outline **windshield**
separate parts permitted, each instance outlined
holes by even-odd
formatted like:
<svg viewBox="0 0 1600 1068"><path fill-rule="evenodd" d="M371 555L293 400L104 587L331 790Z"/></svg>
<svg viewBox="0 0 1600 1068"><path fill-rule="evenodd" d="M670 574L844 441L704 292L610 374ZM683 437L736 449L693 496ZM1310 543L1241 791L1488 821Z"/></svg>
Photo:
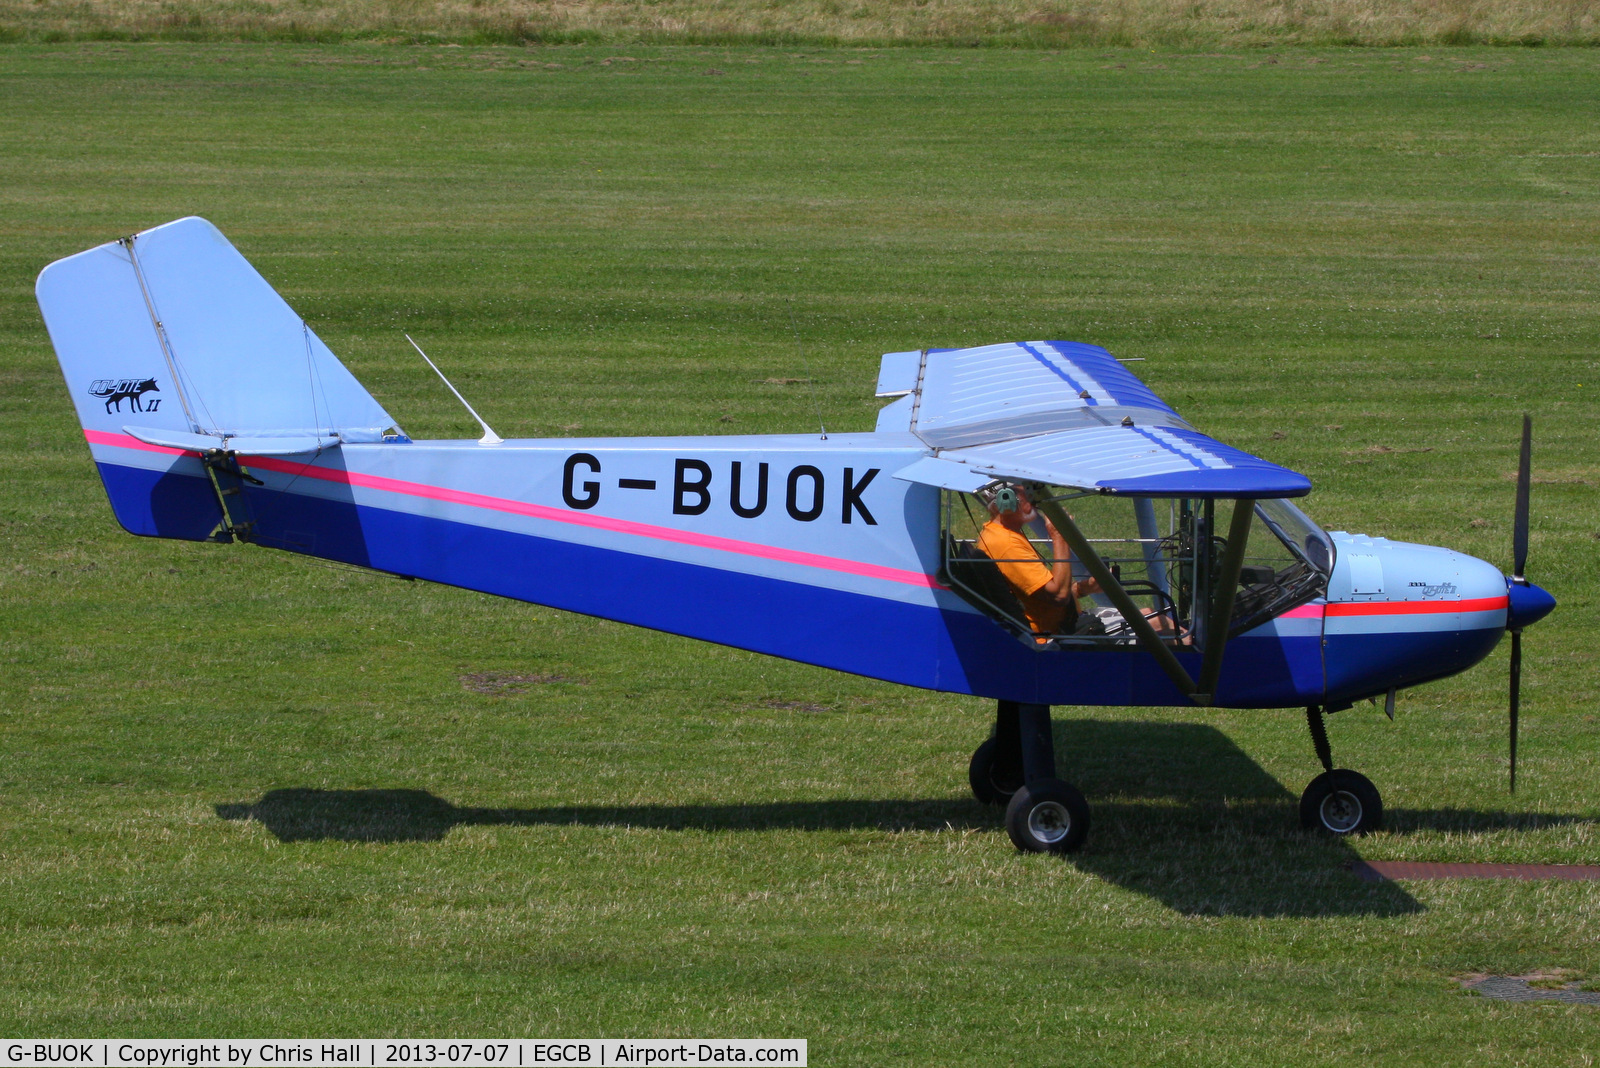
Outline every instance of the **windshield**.
<svg viewBox="0 0 1600 1068"><path fill-rule="evenodd" d="M1298 557L1324 575L1331 573L1333 562L1332 541L1328 534L1296 506L1284 498L1257 501L1256 513L1290 549Z"/></svg>

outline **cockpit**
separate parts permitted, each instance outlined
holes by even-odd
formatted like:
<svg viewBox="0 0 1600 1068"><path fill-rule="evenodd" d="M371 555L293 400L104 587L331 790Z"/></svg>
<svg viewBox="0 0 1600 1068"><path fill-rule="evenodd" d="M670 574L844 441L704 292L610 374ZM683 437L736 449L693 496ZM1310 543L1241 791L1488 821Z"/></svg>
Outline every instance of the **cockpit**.
<svg viewBox="0 0 1600 1068"><path fill-rule="evenodd" d="M941 491L943 579L953 591L1023 641L1040 648L1063 647L1114 648L1138 640L1128 611L1135 607L1159 638L1175 646L1205 647L1208 627L1216 627L1218 602L1232 601L1224 616L1229 637L1243 633L1325 593L1334 560L1333 539L1296 506L1284 498L1240 502L1228 499L1126 497L1047 486L1016 486L1011 498L1000 492L1000 506L1011 504L1020 490L1028 521L1011 523L1023 537L1000 540L984 529L1001 521L995 499L998 482L975 493ZM1070 610L1041 617L1057 621L1046 630L1041 623L1026 574L1064 573L1067 561L1076 587L1089 591L1072 598ZM1057 504L1126 597L1113 598L1092 579L1085 553L1073 552L1052 535L1044 514ZM1245 531L1242 553L1230 554L1230 539ZM1229 599L1221 587L1234 571L1238 581ZM1249 507L1248 528L1234 509ZM1038 494L1040 509L1030 508L1029 494Z"/></svg>

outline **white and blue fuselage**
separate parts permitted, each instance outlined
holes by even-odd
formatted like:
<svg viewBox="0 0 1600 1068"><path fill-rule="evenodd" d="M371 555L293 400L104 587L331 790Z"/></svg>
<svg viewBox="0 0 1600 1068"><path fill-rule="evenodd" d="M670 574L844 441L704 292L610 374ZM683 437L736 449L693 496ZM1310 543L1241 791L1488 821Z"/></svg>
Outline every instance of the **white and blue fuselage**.
<svg viewBox="0 0 1600 1068"><path fill-rule="evenodd" d="M246 531L253 543L601 617L912 686L1042 705L1184 705L1190 701L1137 643L1079 646L1021 640L953 590L945 572L940 490L1008 476L1138 498L1257 499L1303 495L1305 478L1201 435L1100 348L1060 341L886 356L878 393L897 398L870 434L413 442L213 226L188 218L54 263L39 277L39 302L117 520L132 534L207 541ZM1491 565L1449 550L1335 533L1324 590L1228 641L1212 704L1239 707L1332 706L1461 671L1485 657L1505 631L1549 611L1537 587L1514 587ZM1178 645L1173 652L1191 676L1200 674L1201 653Z"/></svg>
<svg viewBox="0 0 1600 1068"><path fill-rule="evenodd" d="M468 441L351 444L315 457L240 457L244 469L262 485L242 485L259 544L615 620L927 689L1046 704L1183 705L1189 702L1135 645L1096 649L1040 648L1019 641L940 582L939 490L890 476L927 452L909 433L844 435L511 441L491 448ZM1459 672L1487 656L1507 628L1507 582L1493 566L1455 551L1335 533L1335 563L1326 593L1230 641L1214 704L1243 707L1289 707L1352 700ZM144 443L126 434L89 430L89 442L120 522L133 534L205 539L219 522L215 493L198 453ZM1197 673L1198 653L1179 653Z"/></svg>

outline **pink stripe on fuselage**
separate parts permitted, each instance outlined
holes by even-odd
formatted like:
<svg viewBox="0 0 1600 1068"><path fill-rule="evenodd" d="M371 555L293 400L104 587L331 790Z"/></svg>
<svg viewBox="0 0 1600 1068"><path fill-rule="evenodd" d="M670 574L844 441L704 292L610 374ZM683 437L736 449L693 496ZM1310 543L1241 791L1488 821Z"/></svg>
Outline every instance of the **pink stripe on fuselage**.
<svg viewBox="0 0 1600 1068"><path fill-rule="evenodd" d="M507 513L693 546L929 588L941 588L932 576L919 572L624 520L374 475L337 470L269 457L248 457L249 467ZM90 443L175 455L200 455L196 452L145 443L131 436L85 429L85 437Z"/></svg>
<svg viewBox="0 0 1600 1068"><path fill-rule="evenodd" d="M84 436L91 444L98 444L178 456L189 455L197 457L201 454L192 451L146 443L128 435L85 429Z"/></svg>

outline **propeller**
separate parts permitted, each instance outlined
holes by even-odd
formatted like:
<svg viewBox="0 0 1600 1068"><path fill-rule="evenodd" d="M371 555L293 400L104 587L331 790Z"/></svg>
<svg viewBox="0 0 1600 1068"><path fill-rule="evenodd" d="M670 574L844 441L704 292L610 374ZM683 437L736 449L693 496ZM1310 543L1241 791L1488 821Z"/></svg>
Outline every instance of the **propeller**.
<svg viewBox="0 0 1600 1068"><path fill-rule="evenodd" d="M1528 549L1531 444L1531 416L1524 413L1515 507L1513 541L1513 569L1512 586L1527 586L1524 574ZM1511 793L1515 793L1520 694L1522 626L1512 613L1507 613L1511 632L1511 644L1509 674L1509 787Z"/></svg>

